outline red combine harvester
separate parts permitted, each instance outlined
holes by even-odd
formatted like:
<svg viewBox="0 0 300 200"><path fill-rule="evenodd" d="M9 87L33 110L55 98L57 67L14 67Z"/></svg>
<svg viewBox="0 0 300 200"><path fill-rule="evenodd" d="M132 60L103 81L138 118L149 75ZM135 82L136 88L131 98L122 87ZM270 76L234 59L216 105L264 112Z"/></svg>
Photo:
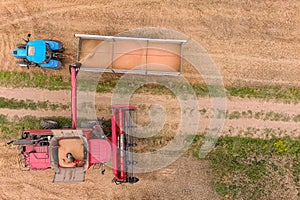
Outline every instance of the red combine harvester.
<svg viewBox="0 0 300 200"><path fill-rule="evenodd" d="M132 159L132 142L133 138L132 133L134 128L132 119L135 115L136 108L129 105L115 105L112 107L113 111L112 122L112 136L109 138L103 133L101 121L94 121L84 128L77 128L76 103L76 94L77 82L76 77L81 65L80 62L70 66L72 86L72 128L64 129L24 130L20 139L11 141L7 144L14 144L20 146L19 162L20 166L23 170L28 170L32 169L39 170L52 168L55 172L54 182L75 182L84 181L85 177L85 171L93 165L98 165L103 167L105 163L109 161L112 155L113 172L114 176L113 181L116 183L135 183L139 179L133 176L133 164L135 163ZM55 121L45 121L47 128L55 128ZM104 170L101 171L104 175Z"/></svg>

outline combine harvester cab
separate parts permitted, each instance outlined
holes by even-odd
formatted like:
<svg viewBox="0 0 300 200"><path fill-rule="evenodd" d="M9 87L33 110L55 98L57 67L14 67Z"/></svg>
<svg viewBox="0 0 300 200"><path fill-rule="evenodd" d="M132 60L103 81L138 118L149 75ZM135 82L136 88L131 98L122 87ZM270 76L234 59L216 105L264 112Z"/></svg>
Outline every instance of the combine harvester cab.
<svg viewBox="0 0 300 200"><path fill-rule="evenodd" d="M12 50L12 55L15 57L20 59L19 61L15 61L17 65L29 68L31 66L38 66L43 68L47 68L58 69L62 67L62 63L64 48L62 42L55 40L29 40L30 35L29 33L27 39L22 39L27 43L23 44L17 44L15 49Z"/></svg>
<svg viewBox="0 0 300 200"><path fill-rule="evenodd" d="M107 162L110 158L110 153L111 149L110 144L108 141L101 139L90 139L89 143L82 130L53 130L54 137L50 140L50 150L51 160L50 158L51 168L55 171L54 182L81 182L85 180L85 172L88 168L94 164L101 164ZM98 148L94 148L96 144ZM98 150L98 152L93 152L93 150L96 151ZM99 151L101 152L99 155Z"/></svg>
<svg viewBox="0 0 300 200"><path fill-rule="evenodd" d="M8 145L12 143L20 147L19 161L19 165L22 170L43 170L51 168L55 171L54 182L79 182L84 181L86 170L94 165L99 165L103 167L110 159L112 148L110 142L103 133L100 125L94 125L93 128L87 128L75 130L71 129L36 130L25 130L22 134L21 139L14 140L8 143Z"/></svg>

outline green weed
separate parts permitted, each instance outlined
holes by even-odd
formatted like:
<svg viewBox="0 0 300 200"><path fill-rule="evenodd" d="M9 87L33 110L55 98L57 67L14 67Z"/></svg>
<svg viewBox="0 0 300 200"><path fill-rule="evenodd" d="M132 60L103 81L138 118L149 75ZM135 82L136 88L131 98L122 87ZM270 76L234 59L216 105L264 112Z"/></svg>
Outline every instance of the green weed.
<svg viewBox="0 0 300 200"><path fill-rule="evenodd" d="M1 114L0 117L0 138L5 140L9 140L18 138L20 135L23 129L41 129L40 124L41 120L44 119L50 119L55 121L58 122L61 127L70 127L71 123L71 119L62 117L54 117L40 118L32 116L26 116L22 117L14 116L13 119L9 120L8 119L6 115Z"/></svg>
<svg viewBox="0 0 300 200"><path fill-rule="evenodd" d="M52 103L51 103L48 101L41 101L35 102L32 100L27 99L25 100L19 100L12 98L13 99L9 99L2 97L0 97L0 108L18 109L37 110L58 110L58 109L62 110L66 110L70 108L70 105L68 104L56 103L58 104Z"/></svg>
<svg viewBox="0 0 300 200"><path fill-rule="evenodd" d="M213 170L215 177L212 184L216 191L233 199L262 199L268 197L271 191L266 187L270 182L277 182L272 184L279 185L278 190L282 189L283 190L287 189L284 185L280 185L285 173L292 172L295 183L298 185L300 184L299 176L300 168L300 161L299 157L300 153L300 141L287 138L266 140L259 139L232 137L220 137L213 151L205 158L212 162ZM281 164L283 161L290 164Z"/></svg>

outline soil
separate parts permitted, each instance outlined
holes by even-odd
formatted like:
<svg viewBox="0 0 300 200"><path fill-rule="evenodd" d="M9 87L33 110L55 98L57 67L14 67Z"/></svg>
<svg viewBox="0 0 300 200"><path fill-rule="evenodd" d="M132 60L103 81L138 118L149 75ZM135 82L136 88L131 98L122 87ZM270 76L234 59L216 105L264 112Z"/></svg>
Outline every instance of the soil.
<svg viewBox="0 0 300 200"><path fill-rule="evenodd" d="M0 55L1 71L29 71L14 64L15 60L11 55L11 51L17 43L22 43L21 38L31 33L33 39L42 39L47 38L61 40L66 48L66 66L77 59L77 39L72 36L77 33L86 34L113 35L121 32L143 27L161 27L171 29L185 34L198 42L208 53L218 66L226 84L237 85L276 85L299 86L299 66L300 62L299 57L300 47L299 43L300 23L300 4L298 0L257 2L253 1L245 1L241 2L235 1L227 2L206 0L199 2L194 0L184 1L169 1L146 0L138 1L134 0L129 4L125 1L110 1L106 0L100 1L85 0L63 1L45 1L41 2L36 0L7 1L1 0L0 5ZM38 68L30 69L30 73L39 73L61 75L68 78L68 68L66 67L61 70L46 70ZM188 69L183 72L192 81L197 81L198 77Z"/></svg>
<svg viewBox="0 0 300 200"><path fill-rule="evenodd" d="M50 70L38 68L25 69L15 65L16 59L11 56L11 51L17 43L22 43L21 38L31 33L33 39L54 39L61 40L66 48L65 57L65 66L72 62L76 61L77 39L72 36L76 33L111 35L137 28L154 26L168 28L184 33L198 42L208 53L217 65L226 85L258 86L267 85L276 85L292 87L300 87L300 62L299 58L300 48L300 4L298 0L279 1L198 1L194 0L184 1L164 1L150 0L117 1L103 0L99 1L85 0L62 1L12 0L0 0L0 70L59 75L69 79L68 67L58 70ZM210 186L212 176L209 163L182 157L171 165L163 169L150 173L137 175L141 180L135 185L117 186L111 183L112 173L108 168L105 176L101 176L99 170L88 170L86 176L86 182L73 184L68 183L52 184L53 171L30 171L25 173L20 171L16 162L17 158L17 149L0 142L0 199L7 199L167 199L216 199L220 198ZM264 129L271 129L280 137L288 135L292 137L299 137L299 121L277 121L269 119L250 117L241 117L236 119L226 119L223 134L232 135L247 136L247 129L255 130L251 137L270 137ZM227 106L228 112L274 112L292 117L299 115L299 104L291 104L275 101L265 101L254 99L233 98L228 100ZM145 122L149 121L148 112L149 106L160 102L170 115L167 119L168 130L178 127L180 111L175 98L165 96L142 95L134 95L132 103L139 105L139 114ZM39 101L49 101L55 103L70 103L70 91L52 91L27 88L18 89L6 88L0 88L0 97ZM70 116L70 110L46 111L40 111L0 109L0 113L10 117L30 115L39 116ZM101 94L96 98L98 113L107 118L111 116L110 105L110 94ZM201 80L188 66L184 71L184 76L191 82L195 83ZM210 110L209 98L199 99L201 109L205 109L207 114ZM204 130L209 122L204 113L199 131Z"/></svg>
<svg viewBox="0 0 300 200"><path fill-rule="evenodd" d="M54 172L51 170L22 172L18 167L17 160L17 149L8 146L2 142L0 144L0 198L4 200L17 199L201 199L205 200L214 199L220 199L220 197L210 186L210 181L212 176L210 170L210 164L206 161L201 162L188 158L182 157L169 166L163 169L149 173L135 175L139 178L139 182L133 185L128 184L122 185L115 185L112 181L112 171L107 166L105 175L101 175L101 171L96 169L88 169L86 175L86 181L81 183L52 183Z"/></svg>

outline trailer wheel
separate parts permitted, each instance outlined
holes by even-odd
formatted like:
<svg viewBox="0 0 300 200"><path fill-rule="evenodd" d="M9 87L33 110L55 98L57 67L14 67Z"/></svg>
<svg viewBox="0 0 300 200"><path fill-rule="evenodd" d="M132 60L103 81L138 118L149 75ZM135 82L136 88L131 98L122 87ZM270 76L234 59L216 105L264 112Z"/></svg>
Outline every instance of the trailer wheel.
<svg viewBox="0 0 300 200"><path fill-rule="evenodd" d="M55 121L51 120L42 120L40 125L42 125L40 126L44 129L54 129L59 128L59 124Z"/></svg>

